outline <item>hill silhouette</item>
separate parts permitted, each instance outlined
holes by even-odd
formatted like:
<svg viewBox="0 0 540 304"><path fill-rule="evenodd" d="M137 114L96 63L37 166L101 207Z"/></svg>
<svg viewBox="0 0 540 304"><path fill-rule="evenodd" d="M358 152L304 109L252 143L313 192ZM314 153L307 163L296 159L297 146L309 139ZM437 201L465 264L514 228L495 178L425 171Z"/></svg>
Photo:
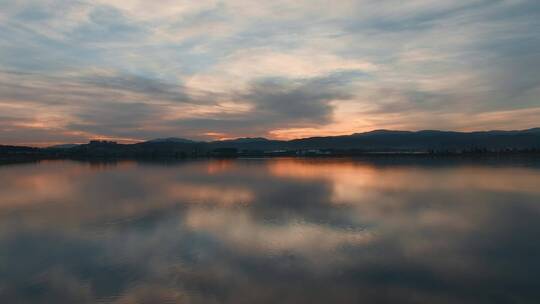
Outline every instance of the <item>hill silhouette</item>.
<svg viewBox="0 0 540 304"><path fill-rule="evenodd" d="M413 131L377 130L367 132L341 136L325 136L304 138L291 140L273 140L260 137L252 138L243 138L215 141L197 141L180 138L161 138L133 144L121 144L110 141L92 141L87 144L77 145L63 145L46 148L40 148L9 146L0 146L0 155L46 157L167 157L233 156L312 155L351 155L371 153L408 153L443 154L482 153L538 153L540 149L540 127L526 130L510 131L490 131L464 132L429 130Z"/></svg>

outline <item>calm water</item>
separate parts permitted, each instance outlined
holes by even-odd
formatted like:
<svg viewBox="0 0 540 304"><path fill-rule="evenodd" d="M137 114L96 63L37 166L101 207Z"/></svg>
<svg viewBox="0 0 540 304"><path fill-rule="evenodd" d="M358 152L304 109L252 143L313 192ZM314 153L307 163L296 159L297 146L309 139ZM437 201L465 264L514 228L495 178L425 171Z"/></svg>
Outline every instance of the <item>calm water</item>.
<svg viewBox="0 0 540 304"><path fill-rule="evenodd" d="M206 160L175 163L92 163L59 161L0 166L0 303L284 303L540 303L540 163L533 161L496 162L399 161L270 159L266 160Z"/></svg>

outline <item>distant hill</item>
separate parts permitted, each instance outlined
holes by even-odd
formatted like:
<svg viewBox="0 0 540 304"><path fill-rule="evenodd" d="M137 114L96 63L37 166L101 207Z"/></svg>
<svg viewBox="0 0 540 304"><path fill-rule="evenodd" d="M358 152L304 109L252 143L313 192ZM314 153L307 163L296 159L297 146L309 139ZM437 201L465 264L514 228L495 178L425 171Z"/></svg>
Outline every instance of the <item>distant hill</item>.
<svg viewBox="0 0 540 304"><path fill-rule="evenodd" d="M170 138L159 138L146 141L148 143L193 143L196 142L188 139L172 137L168 137Z"/></svg>
<svg viewBox="0 0 540 304"><path fill-rule="evenodd" d="M251 137L247 137L245 138L240 138L217 141L213 141L216 143L216 142L223 143L260 143L267 142L270 140L262 137L257 137L253 138Z"/></svg>
<svg viewBox="0 0 540 304"><path fill-rule="evenodd" d="M207 150L227 148L234 148L242 150L257 150L261 151L276 150L321 149L348 150L359 150L368 152L419 151L450 151L475 150L483 149L488 150L525 149L540 148L540 128L512 131L499 131L461 132L432 130L412 131L378 130L341 136L314 137L298 139L288 141L276 140L271 140L264 138L241 138L229 140L207 142L201 143Z"/></svg>
<svg viewBox="0 0 540 304"><path fill-rule="evenodd" d="M513 149L540 148L540 128L526 130L518 131L493 131L471 132L458 132L448 131L426 130L413 132L411 131L402 131L380 130L343 136L325 137L316 137L293 140L287 143L287 147L300 148L318 148L359 149L369 151L397 151L401 150L412 151L443 150L486 149L490 150Z"/></svg>
<svg viewBox="0 0 540 304"><path fill-rule="evenodd" d="M25 153L29 152L34 153L41 150L39 148L22 146L1 145L0 145L0 152L9 153Z"/></svg>
<svg viewBox="0 0 540 304"><path fill-rule="evenodd" d="M540 153L540 128L526 130L510 131L502 131L460 132L431 130L411 131L378 130L341 136L315 137L305 138L286 141L280 140L272 140L260 137L254 138L243 138L206 142L201 142L180 138L161 138L134 144L120 144L109 141L92 141L88 144L55 146L55 149L43 149L26 147L0 146L0 155L38 155L44 157L179 157L251 155L255 156L274 155L308 155L312 154L337 155L355 155L365 153L475 153L488 153L493 152L502 153L525 152Z"/></svg>
<svg viewBox="0 0 540 304"><path fill-rule="evenodd" d="M47 147L47 148L52 149L68 149L73 148L77 146L79 146L79 144L62 144L58 145L55 145Z"/></svg>

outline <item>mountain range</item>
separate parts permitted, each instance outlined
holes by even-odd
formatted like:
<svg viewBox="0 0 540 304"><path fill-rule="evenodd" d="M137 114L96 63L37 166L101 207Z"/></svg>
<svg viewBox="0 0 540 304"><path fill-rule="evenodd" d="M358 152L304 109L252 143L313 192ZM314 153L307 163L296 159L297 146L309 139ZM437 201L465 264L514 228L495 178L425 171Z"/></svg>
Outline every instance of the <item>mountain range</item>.
<svg viewBox="0 0 540 304"><path fill-rule="evenodd" d="M254 138L240 138L227 140L204 142L178 138L169 138L165 140L151 140L137 145L145 145L159 143L186 143L196 145L203 145L211 149L222 148L234 148L242 150L259 150L336 149L351 149L367 151L417 151L440 150L486 149L490 150L540 148L540 127L526 130L512 131L491 131L469 132L440 131L436 130L408 131L378 130L350 135L336 136L314 137L290 140L273 140L260 137Z"/></svg>
<svg viewBox="0 0 540 304"><path fill-rule="evenodd" d="M481 152L536 151L540 151L540 127L526 130L510 131L492 131L464 132L429 130L413 131L376 130L368 132L339 136L313 137L289 140L273 140L260 137L250 138L243 138L215 141L198 141L181 138L160 138L132 144L120 144L108 141L92 141L88 144L74 145L69 144L50 147L45 149L26 147L0 146L0 154L20 154L24 153L45 155L72 156L103 156L126 157L151 156L183 157L217 155L243 155L302 154L306 151L329 154L388 153L448 153Z"/></svg>

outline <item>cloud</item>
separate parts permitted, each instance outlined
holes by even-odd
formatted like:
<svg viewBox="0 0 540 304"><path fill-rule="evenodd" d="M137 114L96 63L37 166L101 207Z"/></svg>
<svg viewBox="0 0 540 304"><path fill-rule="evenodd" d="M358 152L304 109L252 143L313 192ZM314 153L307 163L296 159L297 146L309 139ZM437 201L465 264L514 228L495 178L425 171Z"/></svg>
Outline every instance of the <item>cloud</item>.
<svg viewBox="0 0 540 304"><path fill-rule="evenodd" d="M320 124L329 122L332 109L330 102L337 99L345 99L349 97L342 88L336 87L336 84L329 79L316 79L301 80L297 81L289 79L269 79L258 81L252 84L245 96L245 99L251 101L254 105L254 111L256 116L261 116L271 122L299 124L312 123Z"/></svg>
<svg viewBox="0 0 540 304"><path fill-rule="evenodd" d="M262 78L251 83L245 91L238 92L231 98L248 105L248 110L239 113L223 114L213 114L200 118L186 118L173 122L190 133L198 130L205 133L216 132L226 134L230 136L254 136L258 134L268 134L272 129L284 127L313 126L325 125L331 123L333 118L333 102L351 98L351 94L347 92L350 83L356 79L365 77L364 74L354 71L350 71L303 79L277 78Z"/></svg>
<svg viewBox="0 0 540 304"><path fill-rule="evenodd" d="M79 130L93 134L109 134L115 137L130 139L135 139L139 136L138 131L144 128L147 124L149 125L155 120L159 119L161 112L163 108L143 103L124 103L104 102L97 105L93 104L90 106L82 106L73 114L76 118L74 123L68 124L65 128L75 130Z"/></svg>
<svg viewBox="0 0 540 304"><path fill-rule="evenodd" d="M109 1L7 1L0 13L0 101L4 115L2 139L16 142L16 133L6 134L16 126L11 118L18 118L27 124L55 117L54 128L25 130L53 138L53 132L67 132L91 138L90 127L105 136L122 135L131 138L154 136L188 136L202 139L208 132L223 133L229 136L286 134L287 138L321 134L348 134L373 128L406 126L413 129L446 127L511 129L537 126L531 119L524 123L515 116L521 110L538 108L539 74L533 63L539 61L540 42L535 29L540 28L539 4L531 0L503 1L454 1L446 3L422 0L406 1L310 1L258 3L241 0L226 1L169 1L157 3L135 0ZM503 112L509 116L494 123L484 122L448 121ZM352 73L358 74L348 79L346 85L318 84L316 80ZM128 127L97 119L96 111L112 119L127 117L133 120ZM98 110L99 106L109 107L111 112ZM120 109L134 114L119 115ZM113 129L99 128L102 123ZM14 105L27 111L14 110Z"/></svg>
<svg viewBox="0 0 540 304"><path fill-rule="evenodd" d="M324 77L329 74L337 74L341 72L347 72L356 71L359 73L368 73L376 70L377 66L367 61L347 59L336 56L332 54L327 54L310 49L303 49L292 51L282 51L280 52L268 50L264 48L252 48L245 50L240 50L225 58L222 62L217 64L211 69L203 74L199 74L189 78L188 83L194 86L201 86L205 83L216 86L216 89L230 89L236 87L241 87L248 83L260 78L307 78Z"/></svg>
<svg viewBox="0 0 540 304"><path fill-rule="evenodd" d="M152 132L160 127L154 123L164 118L170 109L177 109L188 103L200 105L211 103L211 100L190 98L181 85L171 84L160 80L132 75L106 73L82 75L75 75L68 77L49 75L38 73L19 73L5 72L0 74L0 88L3 88L3 101L0 105L4 117L0 123L4 132L0 134L0 138L5 143L15 142L43 144L68 141L75 142L82 142L94 137L116 137L120 139L131 140L143 139L147 136L158 136L162 134L158 131Z"/></svg>
<svg viewBox="0 0 540 304"><path fill-rule="evenodd" d="M89 45L98 44L103 47L103 43L116 45L123 42L138 40L149 35L148 29L143 25L137 23L133 20L129 19L122 11L110 6L103 5L93 7L89 10L84 21L79 24L65 35L65 39L72 41L74 43L80 43L84 45Z"/></svg>
<svg viewBox="0 0 540 304"><path fill-rule="evenodd" d="M95 75L82 76L80 80L81 84L93 86L102 89L108 89L122 92L140 94L149 100L161 100L175 102L190 102L190 98L184 88L181 84L177 85L172 84L155 79L136 75L124 74L100 75L93 74Z"/></svg>

